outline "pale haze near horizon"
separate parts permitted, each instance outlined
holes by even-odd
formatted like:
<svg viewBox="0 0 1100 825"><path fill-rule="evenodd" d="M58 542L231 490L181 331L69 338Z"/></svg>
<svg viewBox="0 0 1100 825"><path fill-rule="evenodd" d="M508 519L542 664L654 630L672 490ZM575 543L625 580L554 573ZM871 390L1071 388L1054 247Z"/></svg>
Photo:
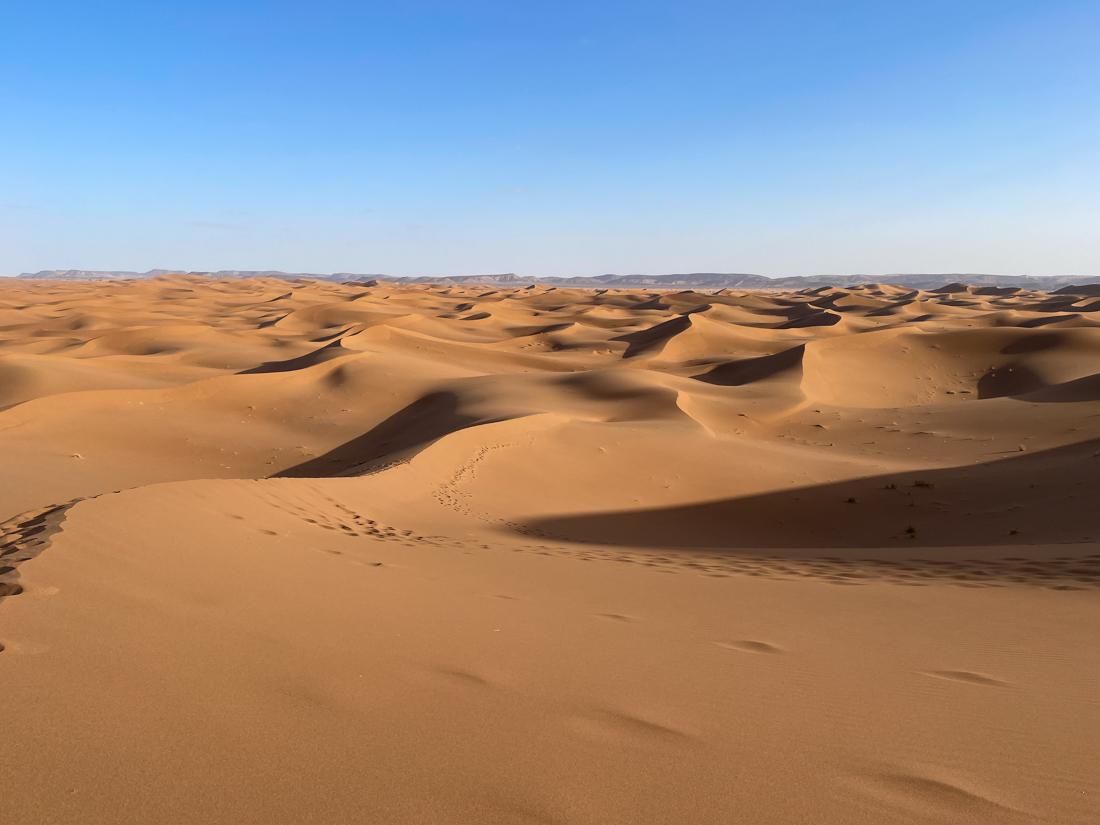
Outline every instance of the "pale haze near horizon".
<svg viewBox="0 0 1100 825"><path fill-rule="evenodd" d="M397 12L381 4L334 2L140 4L47 2L0 8L0 66L6 127L0 138L0 276L44 269L267 269L447 276L509 271L536 276L720 271L782 276L831 273L992 272L1009 275L1100 276L1100 117L1095 102L1100 79L1100 4L1079 2L773 3L536 3L414 3Z"/></svg>

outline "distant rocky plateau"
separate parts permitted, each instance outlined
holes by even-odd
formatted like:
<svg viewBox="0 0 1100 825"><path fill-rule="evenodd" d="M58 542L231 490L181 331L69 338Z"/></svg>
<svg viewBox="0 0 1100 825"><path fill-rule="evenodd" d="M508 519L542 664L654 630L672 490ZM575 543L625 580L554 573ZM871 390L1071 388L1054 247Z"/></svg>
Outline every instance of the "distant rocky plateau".
<svg viewBox="0 0 1100 825"><path fill-rule="evenodd" d="M334 273L330 274L296 273L269 270L257 271L225 270L212 272L154 269L146 272L77 270L48 270L21 274L18 278L41 280L104 280L145 279L173 275L188 275L215 278L242 278L261 277L291 280L305 279L340 282L361 282L382 281L395 284L413 284L521 286L533 284L588 288L729 289L757 289L798 290L832 286L846 287L872 283L885 283L920 289L934 289L960 283L977 286L1011 287L1049 291L1072 285L1100 284L1100 275L1087 277L1061 276L1017 276L969 273L853 275L830 275L771 278L754 274L730 273L696 273L657 275L604 275L591 277L541 278L517 275L513 273L448 277L390 277L378 274Z"/></svg>

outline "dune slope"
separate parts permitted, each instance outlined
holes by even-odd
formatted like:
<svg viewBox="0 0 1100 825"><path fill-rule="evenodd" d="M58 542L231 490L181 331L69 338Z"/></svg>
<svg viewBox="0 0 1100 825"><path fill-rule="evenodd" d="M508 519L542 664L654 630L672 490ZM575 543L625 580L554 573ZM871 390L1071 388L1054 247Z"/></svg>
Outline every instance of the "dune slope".
<svg viewBox="0 0 1100 825"><path fill-rule="evenodd" d="M955 285L932 292L883 285L777 293L373 285L174 277L133 282L0 284L0 669L10 703L0 769L5 793L0 822L550 822L1091 823L1100 807L1100 779L1091 767L1100 742L1100 522L1092 502L1100 461L1100 324L1088 289L1046 293Z"/></svg>

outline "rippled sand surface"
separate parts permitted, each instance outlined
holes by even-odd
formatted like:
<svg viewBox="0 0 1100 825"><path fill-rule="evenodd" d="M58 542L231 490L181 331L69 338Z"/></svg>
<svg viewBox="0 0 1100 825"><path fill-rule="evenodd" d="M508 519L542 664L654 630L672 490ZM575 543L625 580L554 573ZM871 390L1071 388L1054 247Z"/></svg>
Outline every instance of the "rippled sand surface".
<svg viewBox="0 0 1100 825"><path fill-rule="evenodd" d="M958 285L927 293L884 285L793 293L608 291L160 278L112 283L0 282L0 674L8 705L0 764L0 821L86 823L212 822L605 823L1094 823L1100 801L1100 539L1100 287L1045 293Z"/></svg>

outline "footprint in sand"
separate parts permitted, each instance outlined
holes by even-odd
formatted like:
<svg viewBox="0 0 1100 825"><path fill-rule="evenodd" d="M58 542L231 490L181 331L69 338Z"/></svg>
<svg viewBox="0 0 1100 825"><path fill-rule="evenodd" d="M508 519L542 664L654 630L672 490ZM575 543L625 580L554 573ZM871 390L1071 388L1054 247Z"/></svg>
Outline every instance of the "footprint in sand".
<svg viewBox="0 0 1100 825"><path fill-rule="evenodd" d="M715 642L716 645L723 648L748 653L758 654L767 653L772 654L784 652L781 648L764 642L747 640L739 640L741 641L723 642Z"/></svg>
<svg viewBox="0 0 1100 825"><path fill-rule="evenodd" d="M945 670L941 671L924 671L918 672L922 675L938 679L959 682L976 685L999 687L1009 687L1008 682L990 676L968 671Z"/></svg>

